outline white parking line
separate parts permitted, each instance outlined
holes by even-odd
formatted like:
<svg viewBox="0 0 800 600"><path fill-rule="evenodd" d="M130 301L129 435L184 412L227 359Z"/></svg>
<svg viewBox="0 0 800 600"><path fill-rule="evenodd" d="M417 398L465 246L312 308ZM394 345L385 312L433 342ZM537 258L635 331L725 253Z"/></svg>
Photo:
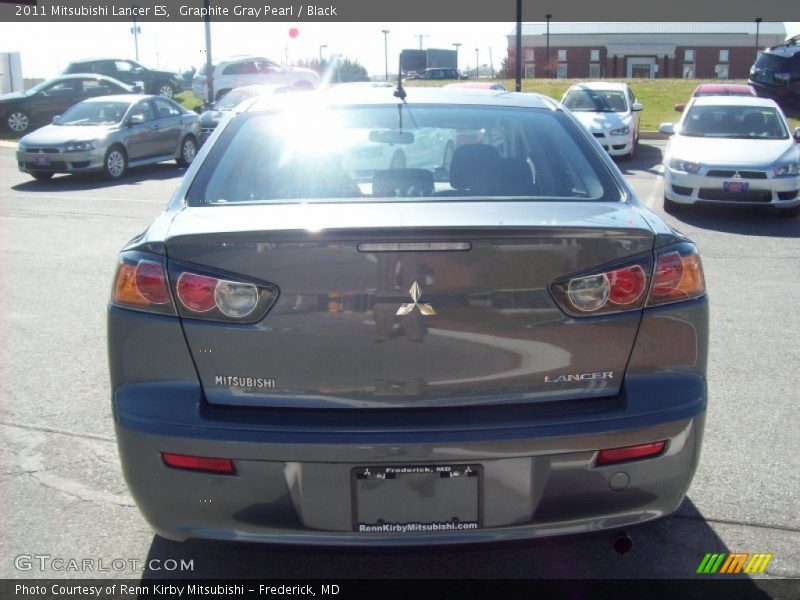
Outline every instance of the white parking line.
<svg viewBox="0 0 800 600"><path fill-rule="evenodd" d="M134 202L150 204L159 204L166 206L169 198L158 200L117 197L110 200L108 197L100 197L73 195L64 195L42 194L34 192L30 193L14 193L12 194L0 192L0 199L24 199L32 196L38 199L50 200L79 201L93 201L102 202L105 204L121 202Z"/></svg>
<svg viewBox="0 0 800 600"><path fill-rule="evenodd" d="M659 174L653 178L652 184L650 187L644 200L646 206L652 210L655 210L657 201L662 197L663 189L663 165L659 164L654 168Z"/></svg>

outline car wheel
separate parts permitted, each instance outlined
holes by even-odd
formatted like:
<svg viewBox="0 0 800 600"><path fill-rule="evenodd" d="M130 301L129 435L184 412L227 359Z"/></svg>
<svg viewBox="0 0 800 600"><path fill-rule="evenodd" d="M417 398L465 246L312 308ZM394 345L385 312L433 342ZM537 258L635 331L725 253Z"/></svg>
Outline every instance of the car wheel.
<svg viewBox="0 0 800 600"><path fill-rule="evenodd" d="M448 142L445 148L443 156L442 167L444 170L449 172L453 157L455 148L452 142Z"/></svg>
<svg viewBox="0 0 800 600"><path fill-rule="evenodd" d="M158 88L158 95L169 98L173 98L174 94L174 89L172 85L168 84L161 84Z"/></svg>
<svg viewBox="0 0 800 600"><path fill-rule="evenodd" d="M27 113L21 110L14 110L7 115L6 124L10 130L16 133L22 133L28 129L30 125L30 119Z"/></svg>
<svg viewBox="0 0 800 600"><path fill-rule="evenodd" d="M790 218L794 218L800 216L800 205L795 207L778 209L779 211L779 215L783 217Z"/></svg>
<svg viewBox="0 0 800 600"><path fill-rule="evenodd" d="M32 176L38 181L49 181L54 175L54 173L44 172L41 172L37 173L31 173Z"/></svg>
<svg viewBox="0 0 800 600"><path fill-rule="evenodd" d="M192 163L197 153L197 143L192 136L187 136L182 140L180 156L175 160L179 167L186 168Z"/></svg>
<svg viewBox="0 0 800 600"><path fill-rule="evenodd" d="M106 152L104 163L104 173L107 178L113 180L117 180L124 176L127 170L127 157L124 149L120 146L113 146Z"/></svg>
<svg viewBox="0 0 800 600"><path fill-rule="evenodd" d="M391 169L402 169L406 168L406 156L401 150L397 150L392 157L389 167Z"/></svg>
<svg viewBox="0 0 800 600"><path fill-rule="evenodd" d="M226 94L231 90L229 89L224 89L219 91L218 91L215 97L216 101L219 102L225 94Z"/></svg>
<svg viewBox="0 0 800 600"><path fill-rule="evenodd" d="M295 83L295 87L299 90L309 90L313 89L313 85L308 81L302 80Z"/></svg>
<svg viewBox="0 0 800 600"><path fill-rule="evenodd" d="M664 196L664 208L667 213L672 213L680 211L683 207L683 205L679 203L675 202Z"/></svg>

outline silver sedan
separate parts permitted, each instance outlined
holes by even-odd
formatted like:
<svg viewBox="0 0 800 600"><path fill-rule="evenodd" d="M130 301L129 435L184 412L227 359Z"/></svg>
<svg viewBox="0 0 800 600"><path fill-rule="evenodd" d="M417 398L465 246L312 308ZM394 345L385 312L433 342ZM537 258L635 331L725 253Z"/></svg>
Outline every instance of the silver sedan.
<svg viewBox="0 0 800 600"><path fill-rule="evenodd" d="M168 98L146 95L120 95L89 99L75 105L48 125L20 139L17 151L18 170L31 174L36 180L48 180L56 173L77 173L102 172L109 179L115 180L123 177L129 168L172 160L182 167L190 165L197 152L200 131L199 117Z"/></svg>

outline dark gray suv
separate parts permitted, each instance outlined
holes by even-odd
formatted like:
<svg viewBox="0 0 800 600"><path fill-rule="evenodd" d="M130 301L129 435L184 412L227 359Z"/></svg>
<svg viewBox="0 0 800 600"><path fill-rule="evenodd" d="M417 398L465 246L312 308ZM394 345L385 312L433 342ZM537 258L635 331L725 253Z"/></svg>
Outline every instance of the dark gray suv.
<svg viewBox="0 0 800 600"><path fill-rule="evenodd" d="M755 88L758 95L773 99L786 111L792 116L797 116L800 111L800 35L789 39L785 44L768 48L761 53L750 71L749 84Z"/></svg>
<svg viewBox="0 0 800 600"><path fill-rule="evenodd" d="M109 58L96 59L71 62L64 72L69 73L100 73L131 85L141 85L143 93L164 96L170 98L183 89L183 85L179 75L169 72L149 69L132 60Z"/></svg>

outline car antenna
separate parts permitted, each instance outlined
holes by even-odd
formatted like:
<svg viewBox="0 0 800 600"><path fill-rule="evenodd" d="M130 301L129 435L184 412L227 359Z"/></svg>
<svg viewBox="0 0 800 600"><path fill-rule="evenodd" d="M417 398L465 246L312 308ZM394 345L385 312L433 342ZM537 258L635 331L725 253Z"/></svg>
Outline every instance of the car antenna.
<svg viewBox="0 0 800 600"><path fill-rule="evenodd" d="M397 88L394 92L394 96L404 101L407 95L407 94L402 84L402 56L400 56L398 62Z"/></svg>

